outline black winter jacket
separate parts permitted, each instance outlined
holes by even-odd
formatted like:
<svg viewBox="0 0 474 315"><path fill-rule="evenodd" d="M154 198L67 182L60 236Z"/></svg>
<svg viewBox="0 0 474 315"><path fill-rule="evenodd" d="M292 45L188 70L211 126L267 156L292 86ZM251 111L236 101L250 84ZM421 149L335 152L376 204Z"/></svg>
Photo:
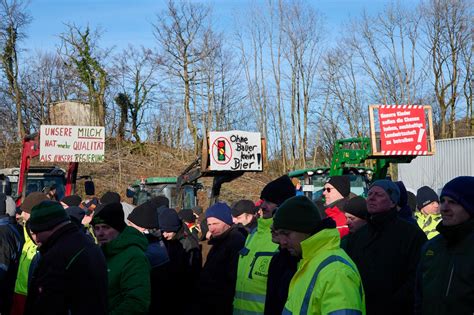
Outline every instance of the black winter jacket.
<svg viewBox="0 0 474 315"><path fill-rule="evenodd" d="M345 250L357 265L362 279L366 298L366 307L367 315L390 314L399 314L410 315L414 313L414 299L416 271L420 256L421 249L426 240L426 236L420 228L397 217L397 213L394 209L388 212L372 215L368 223L355 233L348 235Z"/></svg>
<svg viewBox="0 0 474 315"><path fill-rule="evenodd" d="M107 314L107 266L105 258L100 248L94 243L72 223L68 223L54 232L47 241L39 247L41 258L31 280L31 287L29 288L25 310L25 314L69 314L73 315L80 314Z"/></svg>
<svg viewBox="0 0 474 315"><path fill-rule="evenodd" d="M218 237L210 239L209 243L212 247L208 254L206 262L201 272L200 279L200 314L213 315L231 315L233 311L233 302L235 290L239 252L245 244L247 233L245 229L233 225L231 228Z"/></svg>
<svg viewBox="0 0 474 315"><path fill-rule="evenodd" d="M426 244L423 249L421 260L418 272L417 303L417 314L422 314L445 315L451 314L464 315L472 315L474 312L474 219L472 219L456 226L443 226L442 223L438 224L437 229L440 233Z"/></svg>

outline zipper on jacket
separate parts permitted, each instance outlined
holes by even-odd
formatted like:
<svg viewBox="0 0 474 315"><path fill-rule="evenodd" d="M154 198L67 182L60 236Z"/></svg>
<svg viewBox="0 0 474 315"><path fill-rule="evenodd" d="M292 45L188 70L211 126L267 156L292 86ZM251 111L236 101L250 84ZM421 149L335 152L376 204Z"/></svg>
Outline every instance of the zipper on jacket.
<svg viewBox="0 0 474 315"><path fill-rule="evenodd" d="M452 281L454 270L454 265L453 263L453 267L452 267L450 275L448 284L445 296L447 297L449 293L450 288L452 283Z"/></svg>

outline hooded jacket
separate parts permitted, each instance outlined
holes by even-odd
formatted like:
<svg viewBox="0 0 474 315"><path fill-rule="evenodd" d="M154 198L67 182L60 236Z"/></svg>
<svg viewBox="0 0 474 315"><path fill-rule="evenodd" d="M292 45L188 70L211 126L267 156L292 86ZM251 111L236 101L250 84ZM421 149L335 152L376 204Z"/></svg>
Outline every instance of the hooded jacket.
<svg viewBox="0 0 474 315"><path fill-rule="evenodd" d="M117 314L147 314L149 310L151 292L150 291L150 265L144 252L147 250L148 242L145 236L134 228L128 226L113 240L101 246L106 258L108 270L108 311L110 315Z"/></svg>
<svg viewBox="0 0 474 315"><path fill-rule="evenodd" d="M354 263L340 247L340 238L336 229L324 229L301 242L302 258L298 264L298 269L290 284L288 297L283 314L361 314L365 314L364 292L360 275Z"/></svg>

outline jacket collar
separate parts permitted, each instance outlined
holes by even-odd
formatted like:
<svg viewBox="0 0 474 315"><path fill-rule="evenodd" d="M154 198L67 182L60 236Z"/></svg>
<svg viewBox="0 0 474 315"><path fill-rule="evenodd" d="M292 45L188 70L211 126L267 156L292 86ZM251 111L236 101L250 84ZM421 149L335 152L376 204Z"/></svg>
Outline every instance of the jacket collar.
<svg viewBox="0 0 474 315"><path fill-rule="evenodd" d="M472 218L467 221L457 225L453 226L444 226L441 221L436 228L440 233L448 242L452 244L461 241L465 238L470 234L474 232L474 218Z"/></svg>
<svg viewBox="0 0 474 315"><path fill-rule="evenodd" d="M315 256L322 250L335 249L340 247L340 239L339 232L334 228L329 229L324 229L305 240L301 242L303 260L311 260Z"/></svg>

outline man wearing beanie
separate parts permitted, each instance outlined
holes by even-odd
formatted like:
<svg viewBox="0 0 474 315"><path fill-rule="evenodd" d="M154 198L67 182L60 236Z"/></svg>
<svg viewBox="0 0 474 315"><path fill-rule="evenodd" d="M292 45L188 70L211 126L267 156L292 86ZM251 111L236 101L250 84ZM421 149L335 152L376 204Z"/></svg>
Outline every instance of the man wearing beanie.
<svg viewBox="0 0 474 315"><path fill-rule="evenodd" d="M238 267L236 289L234 300L234 314L246 314L251 311L254 314L263 314L266 306L265 299L267 295L267 284L269 277L270 262L272 261L272 257L278 252L278 244L273 243L272 241L270 228L273 222L273 215L277 207L287 199L295 196L295 187L288 176L284 175L270 182L262 189L260 199L263 201L260 206L260 218L257 219L257 228L252 230L251 234L247 238L244 249L240 253L238 263ZM286 279L291 277L296 268L296 261L294 261L294 268L290 268L293 264L288 262L295 260L284 250L281 255L273 263L274 267L273 278L274 283L270 289L273 290L270 294L276 296L275 300L282 300L286 298L286 291L280 283L282 276ZM279 308L277 304L268 305L269 312L273 313L281 313L284 301L281 301L281 307L278 312L270 308L274 307ZM237 214L237 203L234 208L234 213ZM283 293L279 292L283 289Z"/></svg>
<svg viewBox="0 0 474 315"><path fill-rule="evenodd" d="M198 239L193 235L179 217L175 209L164 206L159 208L159 223L160 229L163 235L163 241L166 247L170 261L169 267L167 272L170 279L169 283L166 287L166 296L159 298L166 301L160 304L160 313L165 313L182 314L189 310L194 302L195 297L194 295L183 301L181 296L174 294L180 291L184 283L191 292L196 292L198 289L199 275L202 264L202 257L201 250Z"/></svg>
<svg viewBox="0 0 474 315"><path fill-rule="evenodd" d="M319 211L313 202L304 196L296 196L285 201L276 212L273 223L273 232L282 248L287 249L293 256L301 258L296 273L291 281L288 296L283 314L365 314L364 293L360 276L354 263L340 247L340 237L334 222L331 218L321 219Z"/></svg>
<svg viewBox="0 0 474 315"><path fill-rule="evenodd" d="M164 243L159 230L158 214L155 207L148 201L134 208L134 209L128 217L128 224L142 233L147 238L148 246L145 252L151 267L150 277L151 287L151 302L149 310L149 314L160 314L158 313L168 314L172 310L168 305L176 300L172 298L176 295L174 290L176 286L175 281L169 271L173 266ZM168 293L172 288L173 294Z"/></svg>
<svg viewBox="0 0 474 315"><path fill-rule="evenodd" d="M417 225L412 224L398 217L397 206L400 196L400 192L398 186L390 180L377 180L370 187L367 200L367 209L370 217L367 224L354 233L349 235L345 247L346 251L356 264L363 280L366 299L367 314L414 314L414 296L416 268L419 261L421 248L426 241L426 236Z"/></svg>
<svg viewBox="0 0 474 315"><path fill-rule="evenodd" d="M32 275L24 314L105 314L107 310L107 269L105 259L99 247L95 244L71 222L69 217L59 202L47 200L33 207L28 225L41 253L41 257ZM84 299L84 291L88 294Z"/></svg>
<svg viewBox="0 0 474 315"><path fill-rule="evenodd" d="M347 221L348 228L350 233L354 233L367 223L367 220L369 215L367 209L367 204L365 199L359 195L348 200L345 206L345 214Z"/></svg>
<svg viewBox="0 0 474 315"><path fill-rule="evenodd" d="M11 314L23 314L28 290L28 276L31 263L37 251L37 247L27 230L26 225L30 217L32 208L42 202L48 199L44 193L38 192L33 192L27 195L20 207L21 212L20 216L23 223L24 244L22 250L15 286L12 310Z"/></svg>
<svg viewBox="0 0 474 315"><path fill-rule="evenodd" d="M348 176L332 176L326 183L323 188L323 194L325 201L324 205L325 207L324 211L326 216L332 218L336 222L336 226L340 234L341 238L348 234L349 230L347 224L347 220L344 214L344 206L348 199L350 192L350 180Z"/></svg>
<svg viewBox="0 0 474 315"><path fill-rule="evenodd" d="M461 176L453 179L443 187L440 197L440 209L442 220L436 227L440 234L429 241L422 251L420 265L418 269L417 314L472 314L474 310L474 215L474 176ZM440 296L443 300L440 304Z"/></svg>
<svg viewBox="0 0 474 315"><path fill-rule="evenodd" d="M427 186L424 186L418 189L416 197L417 207L418 210L415 215L419 226L424 232L429 240L434 237L440 233L435 229L441 220L441 217L439 207L439 200L438 196L434 190Z"/></svg>
<svg viewBox="0 0 474 315"><path fill-rule="evenodd" d="M206 219L211 236L208 242L212 246L209 252L200 276L199 289L200 314L215 315L231 315L236 280L238 257L239 251L243 248L245 241L246 233L245 229L233 225L230 207L226 203L218 202L213 205L206 210Z"/></svg>
<svg viewBox="0 0 474 315"><path fill-rule="evenodd" d="M92 224L98 241L106 258L108 271L108 314L147 314L149 309L151 292L150 289L150 266L147 258L144 253L148 247L148 242L144 235L135 229L125 224L124 218L124 214L121 203L115 202L104 204L97 212L92 220Z"/></svg>

